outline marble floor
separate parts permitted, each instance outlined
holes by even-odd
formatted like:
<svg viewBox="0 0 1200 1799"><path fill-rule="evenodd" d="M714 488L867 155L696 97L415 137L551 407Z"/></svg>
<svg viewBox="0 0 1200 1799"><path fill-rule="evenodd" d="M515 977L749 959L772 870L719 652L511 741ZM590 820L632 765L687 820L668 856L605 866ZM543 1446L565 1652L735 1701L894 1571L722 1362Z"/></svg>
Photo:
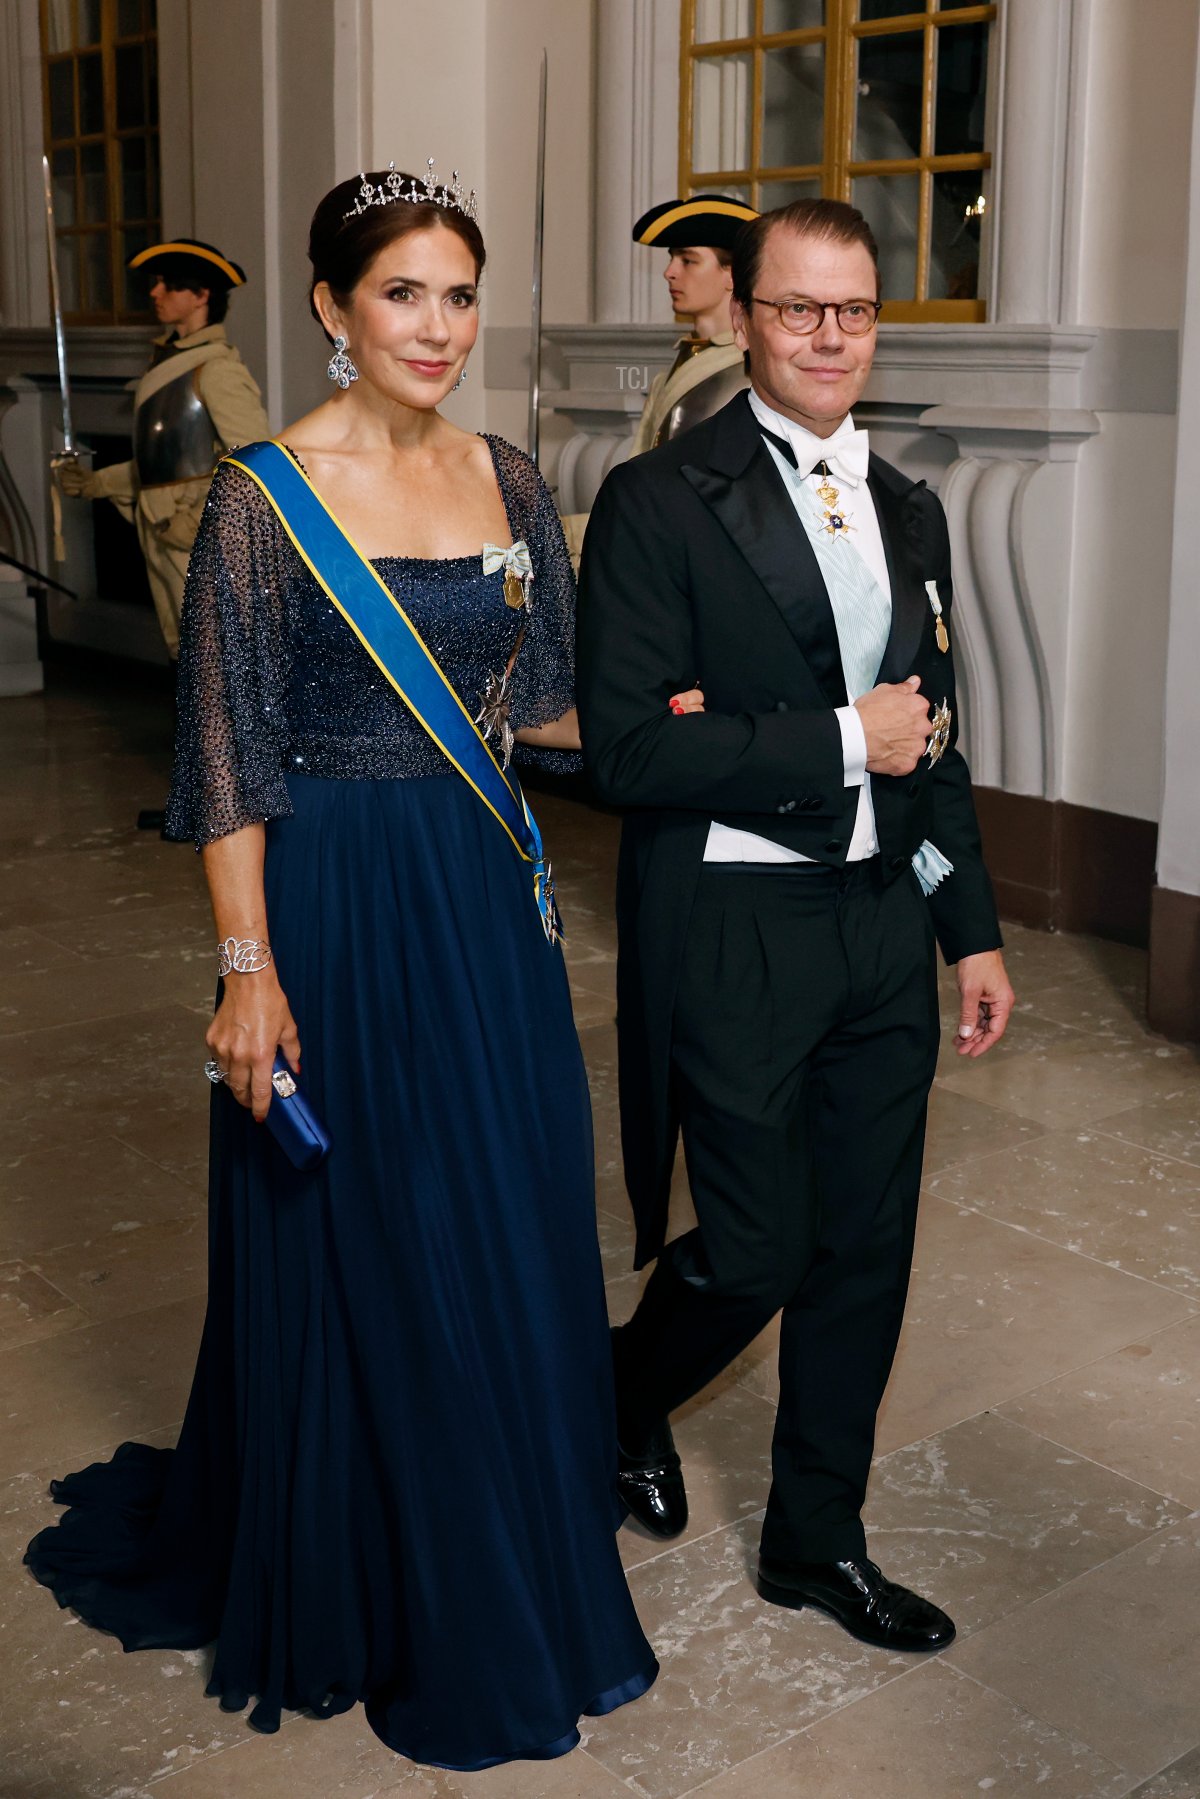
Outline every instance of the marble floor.
<svg viewBox="0 0 1200 1799"><path fill-rule="evenodd" d="M748 1580L765 1493L775 1380L770 1334L683 1415L677 1430L693 1501L687 1536L666 1547L625 1528L620 1542L637 1604L664 1671L648 1699L588 1728L584 1746L564 1760L456 1777L413 1768L382 1749L357 1712L325 1724L296 1716L266 1739L204 1697L203 1655L122 1652L60 1611L18 1564L24 1542L54 1515L46 1482L130 1437L170 1444L181 1415L203 1308L205 1111L202 1035L213 983L211 934L196 856L131 828L137 807L160 801L169 759L170 697L163 686L59 676L47 698L0 701L0 1118L3 1170L0 1206L0 1799L452 1799L682 1799L966 1799L1036 1793L1044 1799L1198 1799L1200 1776L1200 1074L1194 1054L1149 1034L1142 1015L1143 956L1099 941L1011 930L1008 960L1021 1005L1006 1045L980 1065L944 1059L935 1094L916 1269L902 1348L882 1419L868 1525L878 1559L951 1610L961 1632L950 1652L924 1663L861 1648L822 1617L765 1607ZM625 1315L638 1293L617 1158L614 1041L613 821L566 798L539 803L571 930L569 963L597 1112L599 1223L614 1315Z"/></svg>

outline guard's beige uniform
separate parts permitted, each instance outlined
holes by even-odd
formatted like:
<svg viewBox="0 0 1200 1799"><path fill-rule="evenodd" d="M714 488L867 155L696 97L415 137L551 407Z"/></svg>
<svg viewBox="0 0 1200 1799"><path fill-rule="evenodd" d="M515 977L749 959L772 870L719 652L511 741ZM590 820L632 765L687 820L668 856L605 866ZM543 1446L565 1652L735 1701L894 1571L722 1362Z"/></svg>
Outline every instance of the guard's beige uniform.
<svg viewBox="0 0 1200 1799"><path fill-rule="evenodd" d="M217 460L230 448L270 437L270 429L257 385L219 322L176 340L167 335L156 340L156 359L137 385L135 412L170 382L190 380L213 425L212 467L206 473L146 486L140 481L136 461L109 466L90 474L83 491L86 499L110 499L137 529L156 610L167 648L173 658L178 655L180 611L187 565Z"/></svg>
<svg viewBox="0 0 1200 1799"><path fill-rule="evenodd" d="M743 356L731 332L717 335L710 340L682 339L673 366L656 377L649 390L629 454L630 458L644 453L669 438L671 414L682 399L710 378L727 370L743 370ZM577 575L589 513L563 514L561 520L574 568ZM722 390L711 406L713 411L732 396ZM699 422L701 415L687 421L689 425Z"/></svg>
<svg viewBox="0 0 1200 1799"><path fill-rule="evenodd" d="M684 395L714 374L742 364L743 356L735 341L731 331L703 341L687 338L681 340L680 349L672 368L656 377L649 391L630 454L636 456L653 448L674 407Z"/></svg>

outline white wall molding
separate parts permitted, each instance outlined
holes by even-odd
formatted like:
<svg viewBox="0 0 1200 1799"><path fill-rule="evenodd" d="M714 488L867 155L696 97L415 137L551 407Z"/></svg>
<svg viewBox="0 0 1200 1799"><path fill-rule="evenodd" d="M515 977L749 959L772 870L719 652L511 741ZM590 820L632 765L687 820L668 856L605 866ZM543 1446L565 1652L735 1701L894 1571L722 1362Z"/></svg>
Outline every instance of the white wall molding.
<svg viewBox="0 0 1200 1799"><path fill-rule="evenodd" d="M918 422L953 439L961 456L1016 459L1038 462L1077 460L1080 446L1098 433L1102 425L1097 413L1086 409L1021 407L974 407L939 405L924 410Z"/></svg>

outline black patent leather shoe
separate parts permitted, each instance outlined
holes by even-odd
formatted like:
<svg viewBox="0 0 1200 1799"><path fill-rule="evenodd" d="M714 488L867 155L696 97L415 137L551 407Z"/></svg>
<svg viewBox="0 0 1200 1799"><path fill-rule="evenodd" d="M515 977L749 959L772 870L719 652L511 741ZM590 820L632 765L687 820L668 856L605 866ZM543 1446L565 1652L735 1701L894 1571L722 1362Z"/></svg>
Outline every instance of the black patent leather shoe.
<svg viewBox="0 0 1200 1799"><path fill-rule="evenodd" d="M685 1529L688 1521L688 1507L680 1460L668 1422L664 1422L638 1446L639 1454L628 1453L619 1443L618 1488L620 1498L630 1514L650 1533L662 1539L673 1539Z"/></svg>
<svg viewBox="0 0 1200 1799"><path fill-rule="evenodd" d="M763 1558L759 1565L757 1585L760 1596L769 1602L799 1610L809 1605L830 1615L859 1641L894 1651L929 1652L944 1649L956 1638L953 1621L935 1605L908 1589L885 1578L876 1564L867 1560L800 1564L773 1564Z"/></svg>

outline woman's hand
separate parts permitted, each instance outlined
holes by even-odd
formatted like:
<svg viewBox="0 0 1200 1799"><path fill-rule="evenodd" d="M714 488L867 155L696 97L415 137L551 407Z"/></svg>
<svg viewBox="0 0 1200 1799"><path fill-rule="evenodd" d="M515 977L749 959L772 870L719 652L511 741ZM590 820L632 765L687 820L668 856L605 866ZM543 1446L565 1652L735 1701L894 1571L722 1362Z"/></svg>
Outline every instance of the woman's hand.
<svg viewBox="0 0 1200 1799"><path fill-rule="evenodd" d="M264 1122L271 1101L273 1065L277 1049L281 1049L295 1072L299 1073L301 1050L296 1025L272 964L254 973L233 973L225 978L223 998L205 1038L211 1056L225 1073L225 1083L239 1104L252 1110L256 1122Z"/></svg>
<svg viewBox="0 0 1200 1799"><path fill-rule="evenodd" d="M704 694L697 686L687 691L672 696L668 703L671 710L676 716L683 716L692 713L704 712Z"/></svg>

